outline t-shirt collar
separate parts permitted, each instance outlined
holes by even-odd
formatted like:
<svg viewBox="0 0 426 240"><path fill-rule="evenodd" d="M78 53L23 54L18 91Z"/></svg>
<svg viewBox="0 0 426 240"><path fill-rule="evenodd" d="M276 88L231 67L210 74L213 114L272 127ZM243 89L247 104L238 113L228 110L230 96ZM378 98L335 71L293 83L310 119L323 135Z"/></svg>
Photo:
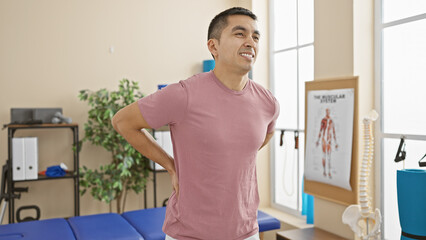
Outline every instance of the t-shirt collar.
<svg viewBox="0 0 426 240"><path fill-rule="evenodd" d="M217 85L225 91L231 94L237 95L241 95L245 93L250 88L251 80L249 79L243 89L239 91L230 89L223 84L216 76L212 70L209 73L209 74L214 81L215 83L216 81Z"/></svg>

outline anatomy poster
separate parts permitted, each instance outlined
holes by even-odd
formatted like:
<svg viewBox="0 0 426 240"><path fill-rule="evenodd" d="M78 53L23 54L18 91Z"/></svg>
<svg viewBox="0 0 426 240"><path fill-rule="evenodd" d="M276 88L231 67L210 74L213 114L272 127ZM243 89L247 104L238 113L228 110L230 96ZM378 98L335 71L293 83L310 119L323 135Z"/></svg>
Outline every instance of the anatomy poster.
<svg viewBox="0 0 426 240"><path fill-rule="evenodd" d="M307 121L305 171L305 175L306 179L337 186L351 191L350 181L353 129L354 105L354 89L337 89L335 90L325 90L309 91L307 98Z"/></svg>

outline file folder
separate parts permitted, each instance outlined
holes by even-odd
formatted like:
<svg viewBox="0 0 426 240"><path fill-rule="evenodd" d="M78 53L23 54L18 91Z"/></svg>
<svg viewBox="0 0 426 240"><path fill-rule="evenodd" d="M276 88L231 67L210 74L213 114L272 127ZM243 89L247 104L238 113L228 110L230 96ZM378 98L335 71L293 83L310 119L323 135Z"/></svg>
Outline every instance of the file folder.
<svg viewBox="0 0 426 240"><path fill-rule="evenodd" d="M13 180L25 180L25 152L24 147L25 143L24 142L24 138L13 138L12 141L12 159L13 171L12 169Z"/></svg>
<svg viewBox="0 0 426 240"><path fill-rule="evenodd" d="M37 179L38 177L38 149L37 138L35 137L26 137L28 138L24 138L25 156L25 178L26 180Z"/></svg>

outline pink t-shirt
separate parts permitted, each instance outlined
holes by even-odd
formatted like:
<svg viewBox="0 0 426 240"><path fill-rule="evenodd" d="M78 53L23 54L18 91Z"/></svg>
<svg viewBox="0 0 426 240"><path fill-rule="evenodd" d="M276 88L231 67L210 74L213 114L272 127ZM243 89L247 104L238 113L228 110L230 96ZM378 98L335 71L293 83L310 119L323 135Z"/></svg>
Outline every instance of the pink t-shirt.
<svg viewBox="0 0 426 240"><path fill-rule="evenodd" d="M167 235L180 240L191 240L195 239L210 240L234 240L244 239L258 232L257 211L259 200L256 173L256 155L264 140L267 133L273 132L275 123L279 113L279 106L277 101L269 91L250 79L243 90L237 91L229 89L219 81L212 71L195 75L178 83L172 84L148 96L137 101L143 117L152 128L158 128L169 123L172 140L175 165L178 176L180 193L178 198L173 191L168 203L163 230Z"/></svg>

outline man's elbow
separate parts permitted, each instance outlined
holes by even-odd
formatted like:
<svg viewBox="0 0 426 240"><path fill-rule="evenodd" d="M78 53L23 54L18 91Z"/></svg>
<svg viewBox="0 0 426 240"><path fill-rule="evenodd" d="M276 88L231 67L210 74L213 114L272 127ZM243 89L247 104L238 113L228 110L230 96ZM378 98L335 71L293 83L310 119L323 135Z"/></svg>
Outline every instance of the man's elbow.
<svg viewBox="0 0 426 240"><path fill-rule="evenodd" d="M131 132L135 131L139 131L144 128L150 128L139 112L137 102L135 102L121 109L112 117L111 122L111 123L113 127L118 133L122 135L125 134L125 135L130 133Z"/></svg>
<svg viewBox="0 0 426 240"><path fill-rule="evenodd" d="M119 113L116 113L111 120L111 123L114 129L119 133L121 132L119 131L122 120L120 118Z"/></svg>

